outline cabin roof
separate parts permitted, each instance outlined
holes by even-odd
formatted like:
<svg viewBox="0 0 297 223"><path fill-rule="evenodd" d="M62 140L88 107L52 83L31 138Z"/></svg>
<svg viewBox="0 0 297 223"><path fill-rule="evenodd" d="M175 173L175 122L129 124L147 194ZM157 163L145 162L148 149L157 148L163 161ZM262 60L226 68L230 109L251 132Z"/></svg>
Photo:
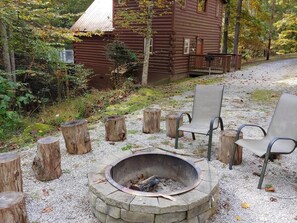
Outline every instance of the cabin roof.
<svg viewBox="0 0 297 223"><path fill-rule="evenodd" d="M72 31L95 32L98 31L113 31L113 20L112 22L113 14L113 1L111 0L95 0L87 9L82 15L74 24L71 28Z"/></svg>

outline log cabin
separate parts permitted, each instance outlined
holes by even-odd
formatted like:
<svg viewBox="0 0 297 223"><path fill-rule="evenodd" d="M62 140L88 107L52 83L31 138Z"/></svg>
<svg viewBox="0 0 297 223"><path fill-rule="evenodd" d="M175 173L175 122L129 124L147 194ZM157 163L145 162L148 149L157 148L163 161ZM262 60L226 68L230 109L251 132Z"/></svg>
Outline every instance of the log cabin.
<svg viewBox="0 0 297 223"><path fill-rule="evenodd" d="M160 16L153 17L153 26L154 34L151 43L151 50L148 79L149 83L168 80L175 80L187 76L189 73L190 56L210 54L219 55L220 51L223 7L227 0L175 0L170 9L171 13ZM102 31L103 35L92 35L89 37L80 37L82 41L73 43L74 55L74 63L85 64L85 67L92 69L95 75L90 82L92 87L101 89L110 87L109 75L112 66L105 56L105 45L116 39L125 43L129 49L141 55L144 50L144 37L127 29L120 29L115 26L114 21L114 14L123 7L123 0L95 0L70 29L74 32L91 32ZM195 66L202 67L205 62L204 58L194 57ZM130 7L137 7L137 3L134 1L128 3Z"/></svg>

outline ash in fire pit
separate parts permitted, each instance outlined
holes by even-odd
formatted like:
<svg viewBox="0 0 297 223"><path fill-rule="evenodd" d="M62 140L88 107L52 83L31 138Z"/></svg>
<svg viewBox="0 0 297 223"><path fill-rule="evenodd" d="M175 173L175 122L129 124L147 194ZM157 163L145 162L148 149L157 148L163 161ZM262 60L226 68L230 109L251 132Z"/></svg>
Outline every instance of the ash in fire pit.
<svg viewBox="0 0 297 223"><path fill-rule="evenodd" d="M132 180L128 182L128 184L124 186L126 187L133 190L148 192L165 193L169 193L172 191L180 190L186 186L174 179L161 177L156 176L152 176L148 178L145 178L142 174L141 177Z"/></svg>

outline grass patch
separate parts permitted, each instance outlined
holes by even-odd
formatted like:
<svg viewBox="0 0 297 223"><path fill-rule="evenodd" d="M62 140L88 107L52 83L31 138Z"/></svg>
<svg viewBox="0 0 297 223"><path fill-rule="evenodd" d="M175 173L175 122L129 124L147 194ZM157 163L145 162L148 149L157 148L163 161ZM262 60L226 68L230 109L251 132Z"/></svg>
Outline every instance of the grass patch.
<svg viewBox="0 0 297 223"><path fill-rule="evenodd" d="M269 90L263 90L259 89L254 91L251 93L251 99L256 102L265 103L269 103L274 101L278 99L279 98L281 93L277 91Z"/></svg>
<svg viewBox="0 0 297 223"><path fill-rule="evenodd" d="M133 146L131 145L133 144L129 144L121 148L122 152L123 151L131 150Z"/></svg>

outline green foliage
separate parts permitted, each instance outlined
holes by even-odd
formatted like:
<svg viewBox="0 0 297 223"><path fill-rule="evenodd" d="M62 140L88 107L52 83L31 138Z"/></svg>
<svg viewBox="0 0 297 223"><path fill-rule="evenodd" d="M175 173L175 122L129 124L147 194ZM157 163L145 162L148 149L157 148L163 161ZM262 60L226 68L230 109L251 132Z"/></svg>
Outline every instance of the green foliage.
<svg viewBox="0 0 297 223"><path fill-rule="evenodd" d="M126 45L122 42L118 41L114 41L106 46L106 57L113 63L114 69L111 73L111 80L115 88L119 88L123 86L123 82L124 84L126 80L128 82L127 77L134 78L136 74L138 63L138 59L135 53L128 49Z"/></svg>
<svg viewBox="0 0 297 223"><path fill-rule="evenodd" d="M22 107L30 103L36 99L34 97L24 84L16 83L6 78L8 74L0 74L0 139L7 137L11 132L15 131L20 128L22 123L21 115Z"/></svg>
<svg viewBox="0 0 297 223"><path fill-rule="evenodd" d="M280 95L280 92L271 90L256 90L251 93L251 99L257 102L264 103L269 103L278 99Z"/></svg>
<svg viewBox="0 0 297 223"><path fill-rule="evenodd" d="M133 147L133 145L132 144L128 144L120 149L123 151L131 150Z"/></svg>

